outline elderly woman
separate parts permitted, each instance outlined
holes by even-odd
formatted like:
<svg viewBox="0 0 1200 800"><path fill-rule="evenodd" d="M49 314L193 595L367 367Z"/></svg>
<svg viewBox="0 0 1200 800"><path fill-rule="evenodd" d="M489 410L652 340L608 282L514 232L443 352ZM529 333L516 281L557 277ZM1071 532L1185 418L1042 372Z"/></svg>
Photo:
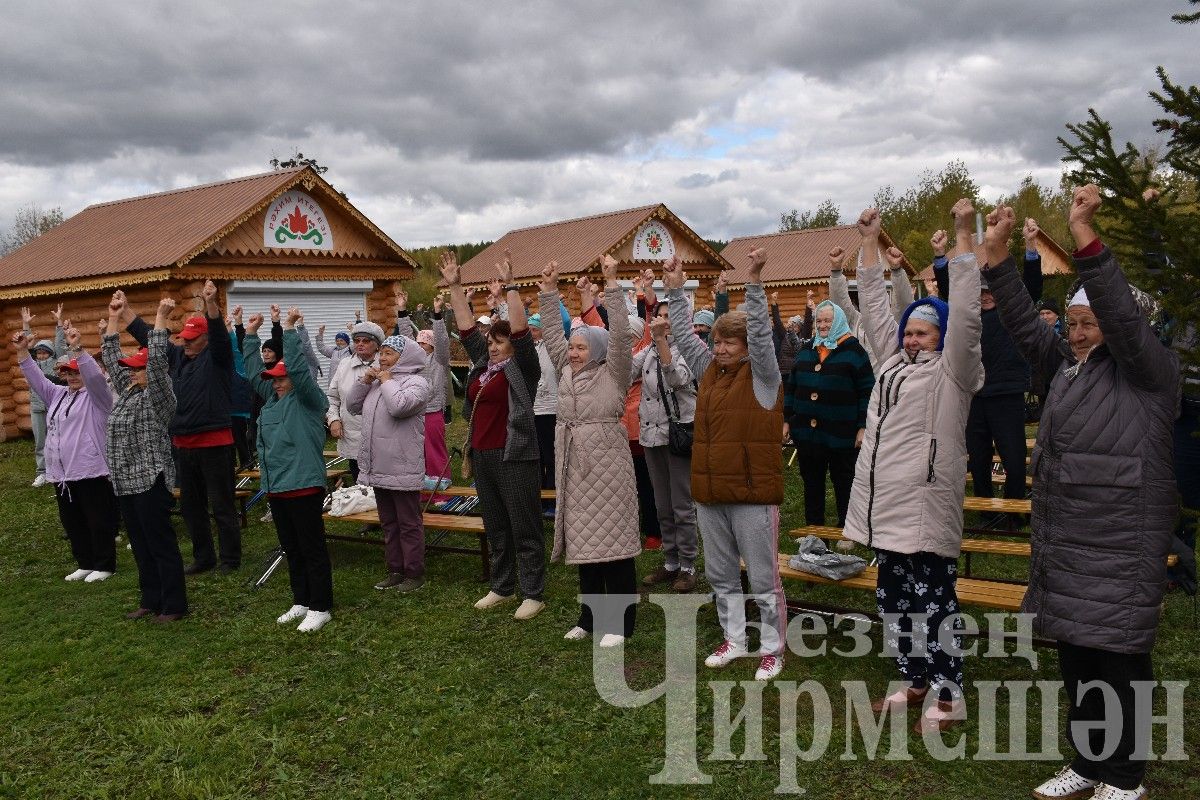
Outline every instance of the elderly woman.
<svg viewBox="0 0 1200 800"><path fill-rule="evenodd" d="M844 536L875 550L878 566L877 606L881 615L896 619L903 635L886 643L898 652L897 665L909 686L875 703L876 710L922 704L931 686L937 693L937 704L926 703L917 731L945 729L962 715L962 658L951 655L939 645L939 627L958 610L956 591L957 560L961 549L966 456L965 429L971 399L984 380L980 358L979 271L970 245L975 211L965 198L954 205L956 241L950 264L950 304L928 297L910 304L896 324L877 254L880 247L880 216L876 209L864 210L858 222L865 262L858 271L862 326L870 338L880 372L868 410L864 438L857 462ZM912 613L928 614L926 657L913 656ZM892 247L891 259L903 257Z"/></svg>
<svg viewBox="0 0 1200 800"><path fill-rule="evenodd" d="M170 298L161 299L153 328L148 335L148 346L129 357L122 357L120 346L121 319L126 303L124 292L117 291L109 304L109 318L102 344L102 356L117 396L107 423L107 463L138 571L140 594L139 607L125 615L129 620L154 615L155 622L171 622L182 618L188 611L182 555L170 519L176 470L167 429L177 406L168 371L167 352L170 332L166 322L176 303Z"/></svg>
<svg viewBox="0 0 1200 800"><path fill-rule="evenodd" d="M605 280L605 302L612 331L585 325L572 332L568 343L560 326L548 325L542 334L558 377L558 412L556 426L555 465L558 500L552 558L579 565L580 593L589 597L582 606L577 624L564 635L573 641L601 632L600 647L618 646L634 633L637 591L634 559L641 549L634 473L626 428L621 422L631 381L632 333L623 297L616 280L617 262L607 255L601 263ZM539 299L542 319L553 319L560 302L555 261L543 270ZM624 595L601 603L599 595Z"/></svg>
<svg viewBox="0 0 1200 800"><path fill-rule="evenodd" d="M62 316L62 303L52 313L56 321L54 341L46 340L38 340L30 352L45 376L53 383L60 383L55 367L56 360L65 350L65 342L63 337L64 327ZM36 475L32 487L37 488L46 485L44 449L46 434L46 406L38 394L31 393L30 402L32 430L34 441ZM33 338L31 323L35 316L27 307L22 307L21 312L24 331L27 337Z"/></svg>
<svg viewBox="0 0 1200 800"><path fill-rule="evenodd" d="M860 311L850 296L848 282L844 274L843 267L850 262L850 257L841 246L832 249L828 255L830 263L829 299L841 308L845 314L852 332L869 356L873 368L878 375L880 365L884 359L878 358L871 348L872 344L866 333ZM913 301L913 291L901 261L893 265L889 259L891 284L891 310L897 321ZM861 266L864 251L860 250L857 257ZM861 281L859 281L859 300L861 305ZM879 249L875 253L878 259Z"/></svg>
<svg viewBox="0 0 1200 800"><path fill-rule="evenodd" d="M324 421L328 403L303 352L303 342L295 327L301 316L299 308L291 308L284 319L282 337L283 359L265 371L257 332L264 319L255 313L248 322L242 351L253 391L266 401L259 418L257 444L262 488L267 497L280 544L286 554L294 605L277 618L279 625L301 620L296 630L314 633L331 620L332 597L331 567L326 545L323 512L325 489L325 469L322 455L325 439Z"/></svg>
<svg viewBox="0 0 1200 800"><path fill-rule="evenodd" d="M855 470L855 464L865 431L868 404L875 380L868 354L853 334L844 311L832 301L825 300L815 307L814 334L810 346L799 352L790 371L785 397L784 441L790 437L796 448L799 467L804 482L806 525L825 525L826 473L831 476L834 489L839 527L844 527Z"/></svg>
<svg viewBox="0 0 1200 800"><path fill-rule="evenodd" d="M464 476L474 474L491 557L491 590L474 605L479 610L491 609L513 598L518 582L524 598L513 617L521 621L533 618L544 608L545 570L544 533L540 508L540 463L533 404L541 369L519 292L513 283L511 263L506 253L504 263L497 266L507 298L510 318L489 326L486 337L475 328L459 329L463 344L474 363L468 375L464 414L468 419ZM456 319L467 324L473 317L461 283L459 267L453 254L447 251L441 257L441 268Z"/></svg>
<svg viewBox="0 0 1200 800"><path fill-rule="evenodd" d="M348 330L340 330L334 336L334 344L326 344L324 336L326 325L319 325L316 339L316 349L329 360L328 370L325 383L328 387L341 361L351 354L351 337Z"/></svg>
<svg viewBox="0 0 1200 800"><path fill-rule="evenodd" d="M34 342L24 333L16 334L12 341L21 370L33 393L39 396L47 407L47 435L45 443L46 479L55 485L60 520L69 539L77 569L66 576L66 580L93 582L105 580L115 572L116 502L105 457L106 424L113 405L113 397L102 371L92 356L81 348L79 331L72 326L65 331L67 353L57 359L57 373L65 385L52 384L29 354Z"/></svg>
<svg viewBox="0 0 1200 800"><path fill-rule="evenodd" d="M741 572L743 562L761 620L760 662L754 679L768 681L779 675L784 663L785 602L779 575L778 552L779 505L783 502L784 488L779 434L783 423L780 373L774 350L766 296L760 277L767 256L761 248L750 251L744 310L723 314L714 321L712 352L692 329L683 288L686 279L678 255L664 263L663 283L668 289L669 318L676 345L694 375L700 375L691 466L691 484L705 551L705 575L714 592L724 641L704 662L710 668L725 667L735 659L749 656Z"/></svg>
<svg viewBox="0 0 1200 800"><path fill-rule="evenodd" d="M1147 795L1142 783L1150 741L1149 716L1136 714L1134 682L1154 680L1151 656L1166 579L1166 558L1178 508L1171 455L1173 422L1177 409L1180 370L1177 356L1160 343L1114 257L1093 231L1092 219L1101 202L1098 189L1093 184L1075 191L1069 218L1079 285L1066 302L1066 342L1040 318L1005 247L1015 222L1012 209L1001 208L988 217L986 275L1004 324L1029 361L1052 378L1032 458L1032 551L1030 580L1021 611L1035 615L1034 630L1057 641L1060 668L1069 699L1069 739L1077 754L1071 763L1033 791L1036 798L1096 797L1105 800L1133 800ZM1121 719L1120 729L1098 733L1103 720ZM1120 707L1106 707L1110 693ZM1112 690L1100 692L1093 681Z"/></svg>
<svg viewBox="0 0 1200 800"><path fill-rule="evenodd" d="M380 368L368 370L353 388L347 400L350 413L361 416L360 483L373 487L384 537L385 557L389 575L374 587L380 590L396 588L403 593L414 591L425 583L424 534L420 497L426 471L424 458L425 414L432 392L429 382L423 377L429 358L415 340L395 334L385 339L379 353Z"/></svg>
<svg viewBox="0 0 1200 800"><path fill-rule="evenodd" d="M359 452L361 419L350 412L347 403L349 394L366 373L379 365L378 352L384 338L384 332L381 326L368 321L356 323L352 328L351 336L353 352L341 359L336 372L331 377L326 393L328 400L328 410L326 418L331 436L338 441L336 447L339 457L346 459L352 480L357 482L359 474L358 458Z"/></svg>
<svg viewBox="0 0 1200 800"><path fill-rule="evenodd" d="M417 330L407 309L407 293L399 290L396 295L397 307L397 322L393 334L414 339L425 356L425 364L421 374L432 389L423 416L425 488L432 490L445 487L449 482L449 456L446 444L446 430L445 409L447 396L446 375L450 361L449 340L443 315L445 302L440 294L434 297L432 325L429 329Z"/></svg>
<svg viewBox="0 0 1200 800"><path fill-rule="evenodd" d="M639 441L644 450L661 532L662 565L643 578L643 585L669 584L674 591L685 593L696 587L695 564L699 552L695 505L691 490L691 453L674 453L668 443L671 419L689 428L693 425L696 405L696 383L693 373L670 337L669 302L663 301L658 304L650 324L652 345L633 355L632 371L642 382L639 410Z"/></svg>

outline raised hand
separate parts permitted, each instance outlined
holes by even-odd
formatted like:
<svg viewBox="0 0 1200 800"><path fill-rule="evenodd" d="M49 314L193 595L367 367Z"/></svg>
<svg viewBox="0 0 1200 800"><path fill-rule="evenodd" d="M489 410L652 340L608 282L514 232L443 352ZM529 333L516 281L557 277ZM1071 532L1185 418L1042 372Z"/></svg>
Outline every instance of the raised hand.
<svg viewBox="0 0 1200 800"><path fill-rule="evenodd" d="M557 291L558 275L558 265L556 261L551 261L542 269L540 284L540 288L542 292L549 293Z"/></svg>
<svg viewBox="0 0 1200 800"><path fill-rule="evenodd" d="M30 357L29 352L35 342L31 332L21 331L14 333L11 339L11 343L14 350L18 355L18 361L23 360Z"/></svg>
<svg viewBox="0 0 1200 800"><path fill-rule="evenodd" d="M666 339L670 331L670 322L667 318L659 316L654 316L650 322L650 329L652 337L655 341L661 341Z"/></svg>
<svg viewBox="0 0 1200 800"><path fill-rule="evenodd" d="M643 282L643 287L652 288L655 280L654 270L650 268L647 268L642 271L641 275Z"/></svg>
<svg viewBox="0 0 1200 800"><path fill-rule="evenodd" d="M65 337L67 344L70 349L79 349L81 346L81 333L72 325L65 330Z"/></svg>
<svg viewBox="0 0 1200 800"><path fill-rule="evenodd" d="M778 301L779 297L778 291L770 293L769 299L770 305L778 305Z"/></svg>
<svg viewBox="0 0 1200 800"><path fill-rule="evenodd" d="M176 301L172 298L168 297L164 297L160 299L157 313L165 318L176 308ZM235 310L235 318L240 319L241 313L239 305Z"/></svg>
<svg viewBox="0 0 1200 800"><path fill-rule="evenodd" d="M253 313L247 321L245 327L247 335L255 335L265 320L261 313Z"/></svg>
<svg viewBox="0 0 1200 800"><path fill-rule="evenodd" d="M716 294L727 293L727 270L723 270L719 273L714 290Z"/></svg>
<svg viewBox="0 0 1200 800"><path fill-rule="evenodd" d="M863 239L877 239L881 232L881 217L879 211L875 208L868 208L861 213L856 223L856 226L860 235Z"/></svg>
<svg viewBox="0 0 1200 800"><path fill-rule="evenodd" d="M281 318L281 310L279 304L270 304L270 318L273 324L279 322Z"/></svg>
<svg viewBox="0 0 1200 800"><path fill-rule="evenodd" d="M202 290L201 294L204 304L207 317L215 317L219 316L219 307L217 301L218 290L215 284L212 280L206 280L205 284Z"/></svg>
<svg viewBox="0 0 1200 800"><path fill-rule="evenodd" d="M23 329L29 329L32 319L34 319L35 315L31 314L28 307L23 306L20 310L22 321Z"/></svg>
<svg viewBox="0 0 1200 800"><path fill-rule="evenodd" d="M644 284L642 276L640 272L632 278L632 283L635 293L642 291Z"/></svg>
<svg viewBox="0 0 1200 800"><path fill-rule="evenodd" d="M954 219L954 224L956 239L964 235L964 233L969 236L973 226L975 213L972 202L966 198L961 198L952 206L951 213Z"/></svg>
<svg viewBox="0 0 1200 800"><path fill-rule="evenodd" d="M322 324L318 328L318 334L319 336L323 336L326 330L326 326Z"/></svg>
<svg viewBox="0 0 1200 800"><path fill-rule="evenodd" d="M440 292L434 296L432 304L434 313L439 314L443 312L445 305L445 301L444 297Z"/></svg>
<svg viewBox="0 0 1200 800"><path fill-rule="evenodd" d="M806 306L810 308L815 308L815 292L811 289L806 289Z"/></svg>
<svg viewBox="0 0 1200 800"><path fill-rule="evenodd" d="M682 268L682 262L678 255L673 255L663 263L663 275L662 279L664 286L668 289L682 288L686 279L685 273Z"/></svg>
<svg viewBox="0 0 1200 800"><path fill-rule="evenodd" d="M755 248L748 253L747 257L750 263L747 283L761 283L761 271L766 262L766 251L762 248Z"/></svg>
<svg viewBox="0 0 1200 800"><path fill-rule="evenodd" d="M291 307L288 312L283 325L284 329L289 329L294 328L298 321L302 319L303 316L301 310L297 307Z"/></svg>
<svg viewBox="0 0 1200 800"><path fill-rule="evenodd" d="M106 335L108 326L108 320L104 318L100 318L97 322L97 330L100 337L102 338Z"/></svg>
<svg viewBox="0 0 1200 800"><path fill-rule="evenodd" d="M891 270L903 270L904 253L898 248L891 245L884 254Z"/></svg>
<svg viewBox="0 0 1200 800"><path fill-rule="evenodd" d="M933 235L930 240L930 244L933 250L935 257L941 257L945 255L949 242L948 234L945 230L939 229Z"/></svg>
<svg viewBox="0 0 1200 800"><path fill-rule="evenodd" d="M1026 250L1035 250L1037 237L1040 231L1040 227L1034 218L1030 217L1025 220L1022 230L1022 234L1025 241Z"/></svg>
<svg viewBox="0 0 1200 800"><path fill-rule="evenodd" d="M51 314L55 320L57 324L61 324L62 320L63 308L63 303L58 303L55 309L52 309ZM123 299L124 296L123 291L121 294Z"/></svg>
<svg viewBox="0 0 1200 800"><path fill-rule="evenodd" d="M407 309L408 293L397 285L395 292L395 306L397 311L403 311Z"/></svg>
<svg viewBox="0 0 1200 800"><path fill-rule="evenodd" d="M231 312L231 315L234 321L235 325L242 325L243 309L241 305L235 305Z"/></svg>
<svg viewBox="0 0 1200 800"><path fill-rule="evenodd" d="M1070 208L1068 221L1071 234L1075 240L1077 249L1083 249L1092 243L1097 237L1092 224L1095 214L1102 202L1098 187L1094 184L1089 184L1075 190Z"/></svg>
<svg viewBox="0 0 1200 800"><path fill-rule="evenodd" d="M838 246L831 249L828 254L830 262L831 271L841 271L842 267L842 263L845 256L845 251L842 247Z"/></svg>
<svg viewBox="0 0 1200 800"><path fill-rule="evenodd" d="M1015 213L1011 207L999 206L986 216L986 228L984 238L986 259L988 265L993 266L1000 264L1008 257L1008 244L1016 222Z"/></svg>
<svg viewBox="0 0 1200 800"><path fill-rule="evenodd" d="M497 284L510 285L514 282L513 274L513 270L510 251L506 249L504 253L504 258L502 262L496 265L499 278ZM498 286L497 293L501 290Z"/></svg>
<svg viewBox="0 0 1200 800"><path fill-rule="evenodd" d="M119 319L125 309L126 303L122 293L118 292L114 292L109 304L108 309L110 319Z"/></svg>
<svg viewBox="0 0 1200 800"><path fill-rule="evenodd" d="M443 279L448 286L456 286L460 285L460 268L457 262L456 255L451 251L447 250L442 253L440 257L440 264L439 268L442 275Z"/></svg>
<svg viewBox="0 0 1200 800"><path fill-rule="evenodd" d="M618 262L610 255L606 254L601 258L601 271L605 281L606 288L610 288L616 285L617 279Z"/></svg>

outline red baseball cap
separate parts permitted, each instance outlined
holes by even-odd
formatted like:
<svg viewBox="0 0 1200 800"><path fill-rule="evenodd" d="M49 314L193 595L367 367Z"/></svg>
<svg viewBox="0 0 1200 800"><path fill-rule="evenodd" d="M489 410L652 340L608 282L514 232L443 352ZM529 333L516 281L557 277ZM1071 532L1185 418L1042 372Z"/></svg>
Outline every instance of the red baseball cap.
<svg viewBox="0 0 1200 800"><path fill-rule="evenodd" d="M117 360L119 364L131 368L138 369L146 367L148 360L148 349L142 346L134 355Z"/></svg>
<svg viewBox="0 0 1200 800"><path fill-rule="evenodd" d="M208 322L206 318L201 316L195 316L187 319L180 334L181 337L186 340L191 340L208 333Z"/></svg>
<svg viewBox="0 0 1200 800"><path fill-rule="evenodd" d="M263 379L270 379L278 377L283 377L287 375L287 371L283 360L281 360L268 369L264 370L260 375Z"/></svg>
<svg viewBox="0 0 1200 800"><path fill-rule="evenodd" d="M74 358L64 355L58 358L56 362L55 369L56 371L66 369L72 370L78 372L79 368L76 357Z"/></svg>

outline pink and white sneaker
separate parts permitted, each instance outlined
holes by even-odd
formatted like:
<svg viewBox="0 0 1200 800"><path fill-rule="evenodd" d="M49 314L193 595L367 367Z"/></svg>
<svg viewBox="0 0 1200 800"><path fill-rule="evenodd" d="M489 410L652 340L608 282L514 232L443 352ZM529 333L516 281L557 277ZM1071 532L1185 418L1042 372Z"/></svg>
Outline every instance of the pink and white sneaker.
<svg viewBox="0 0 1200 800"><path fill-rule="evenodd" d="M750 655L744 645L734 643L730 641L726 640L710 655L705 660L705 666L712 668L720 668L726 666L736 659Z"/></svg>

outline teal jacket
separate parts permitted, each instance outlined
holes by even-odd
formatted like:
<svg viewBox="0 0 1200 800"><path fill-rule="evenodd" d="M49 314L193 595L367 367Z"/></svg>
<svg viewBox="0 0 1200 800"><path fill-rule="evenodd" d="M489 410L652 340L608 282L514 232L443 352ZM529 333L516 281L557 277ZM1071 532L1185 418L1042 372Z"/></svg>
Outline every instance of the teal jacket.
<svg viewBox="0 0 1200 800"><path fill-rule="evenodd" d="M271 380L262 378L261 342L256 334L248 334L243 341L243 352L247 376L253 391L265 401L258 420L257 445L261 475L261 486L269 495L315 487L326 488L326 472L322 453L326 439L325 417L328 406L327 397L314 378L303 352L300 337L294 330L285 330L283 335L284 361L293 384L293 389L281 398L276 397Z"/></svg>

